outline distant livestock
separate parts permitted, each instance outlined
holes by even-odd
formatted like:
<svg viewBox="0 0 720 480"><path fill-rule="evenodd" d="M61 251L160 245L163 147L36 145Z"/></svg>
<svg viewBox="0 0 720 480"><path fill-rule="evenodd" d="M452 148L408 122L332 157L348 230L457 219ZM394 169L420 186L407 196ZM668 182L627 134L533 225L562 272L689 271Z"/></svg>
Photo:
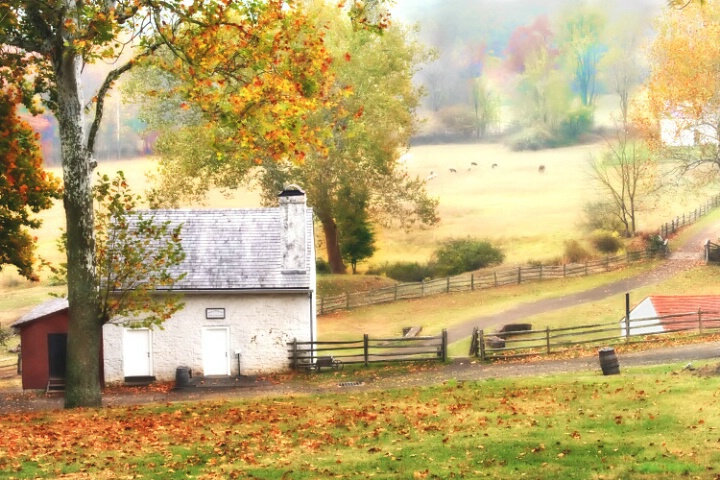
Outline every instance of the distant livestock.
<svg viewBox="0 0 720 480"><path fill-rule="evenodd" d="M475 162L471 162L472 167L473 166L477 166L477 163Z"/></svg>
<svg viewBox="0 0 720 480"><path fill-rule="evenodd" d="M437 175L433 172L435 171L431 171L429 175L426 177L426 181L430 181L437 177Z"/></svg>
<svg viewBox="0 0 720 480"><path fill-rule="evenodd" d="M457 170L454 168L450 168L449 171L453 173L457 173Z"/></svg>
<svg viewBox="0 0 720 480"><path fill-rule="evenodd" d="M538 169L539 174L540 173L544 173L545 171L545 167L544 165L540 165Z"/></svg>
<svg viewBox="0 0 720 480"><path fill-rule="evenodd" d="M493 163L491 167L492 168L494 169L498 167L498 164L497 163Z"/></svg>

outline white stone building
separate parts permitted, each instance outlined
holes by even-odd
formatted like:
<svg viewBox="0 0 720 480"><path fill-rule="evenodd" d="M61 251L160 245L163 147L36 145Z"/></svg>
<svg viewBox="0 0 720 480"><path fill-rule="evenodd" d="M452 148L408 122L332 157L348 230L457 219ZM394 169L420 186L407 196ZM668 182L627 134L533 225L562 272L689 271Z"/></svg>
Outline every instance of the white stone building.
<svg viewBox="0 0 720 480"><path fill-rule="evenodd" d="M188 367L194 375L214 376L249 375L281 371L289 368L288 345L292 340L313 341L317 336L315 287L316 283L313 214L307 206L304 191L294 186L280 193L280 206L276 208L211 210L158 210L151 213L158 222L169 221L172 227L182 224L181 239L186 258L177 271L188 273L168 294L181 293L186 307L164 323L161 329L131 329L117 320L103 327L104 378L106 382L122 381L128 377L153 377L160 380L174 380L178 367Z"/></svg>

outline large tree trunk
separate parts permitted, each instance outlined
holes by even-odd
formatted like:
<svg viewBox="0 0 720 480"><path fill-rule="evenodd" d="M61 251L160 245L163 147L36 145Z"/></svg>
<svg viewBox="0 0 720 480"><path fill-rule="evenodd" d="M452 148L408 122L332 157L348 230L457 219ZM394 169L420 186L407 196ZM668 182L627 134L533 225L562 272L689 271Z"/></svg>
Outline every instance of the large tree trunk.
<svg viewBox="0 0 720 480"><path fill-rule="evenodd" d="M101 390L99 374L101 331L95 273L93 207L91 185L91 156L85 145L79 76L79 59L69 52L53 63L56 73L58 102L56 114L59 126L64 185L64 206L66 215L67 249L67 269L69 317L65 403L65 408L100 406L101 402Z"/></svg>
<svg viewBox="0 0 720 480"><path fill-rule="evenodd" d="M332 274L341 274L346 273L346 267L341 256L336 223L331 217L318 215L322 225L325 237L326 245L326 249L328 257L328 261Z"/></svg>

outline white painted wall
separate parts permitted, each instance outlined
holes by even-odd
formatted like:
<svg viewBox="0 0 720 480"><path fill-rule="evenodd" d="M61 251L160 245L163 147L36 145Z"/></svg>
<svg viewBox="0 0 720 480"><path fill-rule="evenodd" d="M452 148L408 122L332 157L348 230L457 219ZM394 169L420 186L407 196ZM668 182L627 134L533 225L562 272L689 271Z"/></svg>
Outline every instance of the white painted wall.
<svg viewBox="0 0 720 480"><path fill-rule="evenodd" d="M188 294L184 296L185 308L164 324L164 329L154 328L151 333L151 358L152 374L160 381L174 380L177 367L182 366L190 367L194 376L203 374L202 341L203 327L227 327L229 332L229 370L231 375L238 375L238 362L234 352L241 349L240 374L253 375L287 370L290 366L287 343L296 338L300 341L310 341L311 333L317 339L317 327L314 311L314 297L306 291L295 294L240 294L228 295L206 294ZM123 326L108 323L103 329L104 367L106 382L115 382L124 380L123 363ZM206 319L206 308L225 308L225 319Z"/></svg>
<svg viewBox="0 0 720 480"><path fill-rule="evenodd" d="M630 312L630 335L638 335L658 333L665 331L660 321L657 317L657 313L650 298L646 298ZM621 330L621 336L626 336L626 325L624 319L620 322Z"/></svg>

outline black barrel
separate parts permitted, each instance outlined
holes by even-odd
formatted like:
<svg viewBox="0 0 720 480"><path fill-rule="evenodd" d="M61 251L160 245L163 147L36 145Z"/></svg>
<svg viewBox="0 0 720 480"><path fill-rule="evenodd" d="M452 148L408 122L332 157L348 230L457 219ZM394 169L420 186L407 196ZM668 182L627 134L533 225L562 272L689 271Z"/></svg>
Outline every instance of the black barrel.
<svg viewBox="0 0 720 480"><path fill-rule="evenodd" d="M185 366L177 367L176 372L175 388L180 388L188 386L190 383L190 379L192 375L190 367Z"/></svg>
<svg viewBox="0 0 720 480"><path fill-rule="evenodd" d="M599 359L601 368L604 375L611 375L620 373L619 364L615 351L613 348L606 347L599 350Z"/></svg>

